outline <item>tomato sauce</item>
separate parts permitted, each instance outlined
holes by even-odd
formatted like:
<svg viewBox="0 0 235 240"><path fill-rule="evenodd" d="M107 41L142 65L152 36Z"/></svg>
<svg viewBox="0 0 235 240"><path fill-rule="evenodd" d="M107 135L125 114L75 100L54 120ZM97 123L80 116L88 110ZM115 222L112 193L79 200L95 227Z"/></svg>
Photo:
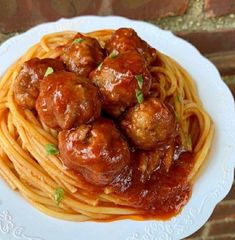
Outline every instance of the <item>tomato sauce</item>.
<svg viewBox="0 0 235 240"><path fill-rule="evenodd" d="M133 161L133 164L120 174L110 186L116 195L122 199L125 199L129 204L127 205L142 210L141 219L167 219L179 213L182 208L189 200L191 193L191 186L187 179L187 177L191 170L194 162L194 158L192 153L187 152L180 155L179 157L170 168L169 172L165 172L161 168L153 172L149 180L145 182L141 182L141 176L137 162ZM130 218L136 218L135 216Z"/></svg>

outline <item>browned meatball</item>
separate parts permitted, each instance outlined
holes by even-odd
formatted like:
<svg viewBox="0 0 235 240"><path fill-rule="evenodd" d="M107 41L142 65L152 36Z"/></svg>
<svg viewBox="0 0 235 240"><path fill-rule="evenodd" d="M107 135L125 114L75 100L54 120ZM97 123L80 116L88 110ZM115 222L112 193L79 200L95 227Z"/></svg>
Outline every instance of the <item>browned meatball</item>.
<svg viewBox="0 0 235 240"><path fill-rule="evenodd" d="M79 33L77 33L73 40L63 47L63 53L61 56L62 61L64 62L69 70L76 73L78 75L85 76L83 77L88 77L89 73L93 70L103 61L104 57L104 51L101 47L98 42L95 38L87 37Z"/></svg>
<svg viewBox="0 0 235 240"><path fill-rule="evenodd" d="M160 148L155 149L150 151L143 151L141 150L137 152L136 157L137 158L139 162L138 169L141 173L140 181L144 182L148 180L149 180L153 172L160 168L162 160L164 157L164 150Z"/></svg>
<svg viewBox="0 0 235 240"><path fill-rule="evenodd" d="M15 99L17 104L24 108L31 109L35 108L35 102L38 96L39 92L39 85L40 85L39 81L43 78L46 71L48 67L50 67L55 71L63 70L64 66L62 62L58 60L54 59L47 58L43 59L34 58L24 63L18 75L15 80L14 86L14 90L13 88Z"/></svg>
<svg viewBox="0 0 235 240"><path fill-rule="evenodd" d="M106 42L106 47L109 52L111 52L114 50L116 50L121 53L130 50L136 50L144 56L148 64L156 60L157 56L156 50L148 45L145 41L141 39L133 29L129 28L120 28L114 32L110 40Z"/></svg>
<svg viewBox="0 0 235 240"><path fill-rule="evenodd" d="M76 129L60 132L58 138L60 155L64 164L70 169L77 171L82 174L87 181L93 184L101 186L109 183L120 173L123 168L129 164L130 158L130 154L127 142L123 138L111 120L104 119L100 119L90 124L82 125Z"/></svg>
<svg viewBox="0 0 235 240"><path fill-rule="evenodd" d="M136 91L140 88L138 84L137 78L140 77L143 81L141 84L141 91L145 97L148 93L150 88L151 82L151 76L147 68L146 63L143 57L136 51L127 51L129 52L121 53L114 57L107 57L104 61L101 67L97 69L91 73L91 78L94 84L99 87L101 93L103 98L103 108L110 114L116 117L120 115L126 108L134 105L137 101Z"/></svg>
<svg viewBox="0 0 235 240"><path fill-rule="evenodd" d="M136 158L138 159L139 163L138 169L141 173L141 178L140 178L142 182L149 180L153 172L161 168L161 170L166 170L164 171L168 172L172 164L174 159L175 147L174 139L172 139L162 146L157 147L152 150L144 151L146 150L138 150L136 154Z"/></svg>
<svg viewBox="0 0 235 240"><path fill-rule="evenodd" d="M36 102L36 108L40 117L41 121L51 128L58 129L69 129L75 126L92 121L100 116L101 104L99 99L98 92L97 88L87 81L88 80L78 76L74 73L64 71L60 71L49 75L43 79L40 83L40 93L38 98Z"/></svg>
<svg viewBox="0 0 235 240"><path fill-rule="evenodd" d="M126 134L136 146L140 149L148 150L160 145L164 143L176 135L176 124L175 115L173 109L169 106L165 104L160 100L155 98L149 98L141 104L129 109L121 121L121 126L123 130Z"/></svg>

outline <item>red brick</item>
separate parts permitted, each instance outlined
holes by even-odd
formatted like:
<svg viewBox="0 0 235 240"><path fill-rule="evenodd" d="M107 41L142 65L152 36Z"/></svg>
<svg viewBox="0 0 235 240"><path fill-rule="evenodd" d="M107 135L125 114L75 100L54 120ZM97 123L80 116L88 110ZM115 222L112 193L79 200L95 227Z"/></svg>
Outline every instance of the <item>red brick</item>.
<svg viewBox="0 0 235 240"><path fill-rule="evenodd" d="M229 51L227 52L219 52L215 54L212 54L206 55L207 58L215 64L219 71L222 76L235 75L235 51Z"/></svg>
<svg viewBox="0 0 235 240"><path fill-rule="evenodd" d="M213 238L215 239L211 238L207 240L234 240L235 239L235 235L230 235L232 236L225 234L224 236L220 236L217 238L218 237ZM199 240L198 238L197 240Z"/></svg>
<svg viewBox="0 0 235 240"><path fill-rule="evenodd" d="M214 211L211 217L210 216L210 220L215 220L228 218L226 219L234 219L235 221L235 202L227 200L226 202L223 202L218 205L217 206Z"/></svg>
<svg viewBox="0 0 235 240"><path fill-rule="evenodd" d="M231 85L232 84L228 84L229 87L231 92L232 92L234 98L235 100L235 84Z"/></svg>
<svg viewBox="0 0 235 240"><path fill-rule="evenodd" d="M227 234L234 234L235 228L235 219L227 221L225 221L221 224L222 223L211 223L209 226L209 230L208 235L211 236L217 236Z"/></svg>
<svg viewBox="0 0 235 240"><path fill-rule="evenodd" d="M60 0L0 0L0 12L1 10L0 19L0 32L6 33L25 30L37 24L48 21L56 20L62 17L71 17L88 14L95 14L99 10L102 0L78 0L80 1L72 0L68 1Z"/></svg>
<svg viewBox="0 0 235 240"><path fill-rule="evenodd" d="M207 17L213 17L225 15L231 13L235 13L235 1L233 0L205 0L205 7L204 5L205 12Z"/></svg>
<svg viewBox="0 0 235 240"><path fill-rule="evenodd" d="M235 184L233 184L232 188L229 193L226 197L225 200L235 200ZM234 79L234 87L235 85L235 77Z"/></svg>
<svg viewBox="0 0 235 240"><path fill-rule="evenodd" d="M17 9L17 5L16 0L10 0L6 1L1 1L0 4L1 13L1 17L5 18L13 16L15 13L16 15Z"/></svg>
<svg viewBox="0 0 235 240"><path fill-rule="evenodd" d="M40 9L43 16L48 20L54 20L63 17L72 17L82 15L91 14L95 14L99 8L102 0L78 0L80 1L74 0L67 1L61 0L49 0L51 1L44 0L42 1L38 0L40 4Z"/></svg>
<svg viewBox="0 0 235 240"><path fill-rule="evenodd" d="M29 10L29 6L28 1L24 0L20 2L23 4L19 4L18 0L2 0L0 3L1 14L0 15L0 31L3 32L7 32L8 27L9 29L8 33L9 32L18 30L22 30L21 25L27 25L31 17L31 14Z"/></svg>
<svg viewBox="0 0 235 240"><path fill-rule="evenodd" d="M183 38L194 45L201 53L205 55L216 65L220 72L222 76L229 75L235 75L235 46L234 42L235 36L235 29L228 29L228 30L208 32L209 31L193 32L178 32L177 35Z"/></svg>
<svg viewBox="0 0 235 240"><path fill-rule="evenodd" d="M208 32L210 31L190 32L178 32L177 35L181 37L190 42L198 48L201 53L205 54L209 54L213 53L230 51L235 50L235 46L234 42L235 36L235 29L229 29L225 30L216 31Z"/></svg>
<svg viewBox="0 0 235 240"><path fill-rule="evenodd" d="M129 0L113 0L113 14L125 16L130 18L145 19L155 19L164 17L168 16L183 15L186 11L188 7L189 1L187 0L166 0L162 1L150 0L135 0L137 1Z"/></svg>

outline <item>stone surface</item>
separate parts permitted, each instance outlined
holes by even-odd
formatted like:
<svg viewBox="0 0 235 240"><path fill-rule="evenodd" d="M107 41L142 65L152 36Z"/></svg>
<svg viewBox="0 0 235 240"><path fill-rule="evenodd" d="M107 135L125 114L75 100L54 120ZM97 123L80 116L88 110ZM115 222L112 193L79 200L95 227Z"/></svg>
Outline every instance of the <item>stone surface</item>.
<svg viewBox="0 0 235 240"><path fill-rule="evenodd" d="M160 1L152 0L114 0L113 3L113 14L116 15L120 15L125 16L130 18L145 19L153 19L160 18L168 16L175 16L182 15L186 12L188 5L189 1L187 0L173 0L175 1L169 0Z"/></svg>
<svg viewBox="0 0 235 240"><path fill-rule="evenodd" d="M204 0L190 0L189 2L189 6L186 12L183 16L177 17L178 16L172 17L167 17L162 19L156 20L152 20L151 22L165 29L177 32L178 31L213 31L221 29L221 30L235 28L235 14L232 14L216 18L207 18L204 12ZM220 1L223 2L223 0Z"/></svg>
<svg viewBox="0 0 235 240"><path fill-rule="evenodd" d="M205 12L207 17L213 17L225 15L231 13L235 13L235 1L233 0L205 0Z"/></svg>

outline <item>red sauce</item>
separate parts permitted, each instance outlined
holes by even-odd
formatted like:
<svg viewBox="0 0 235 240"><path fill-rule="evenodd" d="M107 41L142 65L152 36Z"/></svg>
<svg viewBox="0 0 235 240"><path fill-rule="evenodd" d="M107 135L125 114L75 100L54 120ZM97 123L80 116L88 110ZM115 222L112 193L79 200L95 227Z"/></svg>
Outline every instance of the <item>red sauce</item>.
<svg viewBox="0 0 235 240"><path fill-rule="evenodd" d="M131 165L125 168L122 172L111 184L107 186L112 191L112 195L114 195L128 203L128 208L132 208L140 210L141 214L139 215L134 215L114 216L114 218L110 218L102 221L111 221L119 219L132 219L136 220L157 219L166 220L178 214L188 201L191 195L192 185L186 180L194 164L194 157L192 153L187 152L180 155L178 159L174 161L168 173L160 168L151 174L151 178L147 181L145 183L141 182L141 175L138 169L138 161L134 161L135 153L133 155L133 160ZM96 187L86 183L86 191L88 189L95 194L102 193L104 188Z"/></svg>
<svg viewBox="0 0 235 240"><path fill-rule="evenodd" d="M137 164L134 164L124 172L110 185L117 196L123 198L129 202L131 206L143 210L142 219L156 218L167 219L177 214L188 201L191 194L191 185L187 182L187 177L193 165L193 155L190 153L184 153L174 163L168 173L160 169L156 170L151 176L150 180L144 183L141 182L140 175Z"/></svg>

